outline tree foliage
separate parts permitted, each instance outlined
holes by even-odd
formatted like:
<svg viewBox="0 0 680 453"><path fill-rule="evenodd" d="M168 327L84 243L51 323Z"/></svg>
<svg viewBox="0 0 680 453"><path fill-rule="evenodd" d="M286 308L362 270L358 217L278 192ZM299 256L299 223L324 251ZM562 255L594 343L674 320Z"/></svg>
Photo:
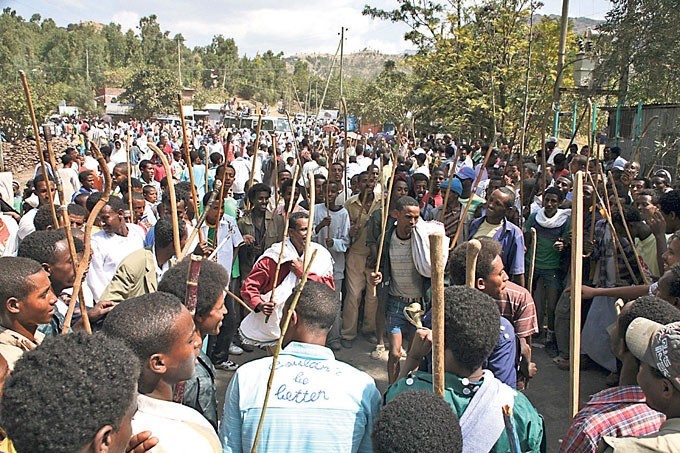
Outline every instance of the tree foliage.
<svg viewBox="0 0 680 453"><path fill-rule="evenodd" d="M141 118L149 117L155 114L171 112L178 110L177 95L180 91L179 81L176 74L168 70L152 68L143 68L134 73L125 85L125 91L121 96L121 101L135 104L133 111L134 115Z"/></svg>
<svg viewBox="0 0 680 453"><path fill-rule="evenodd" d="M621 90L621 98L626 98L631 102L641 99L647 102L672 103L680 101L680 79L677 75L677 69L680 65L680 9L677 1L657 0L612 0L613 7L606 17L606 22L601 28L602 33L598 41L598 46L600 63L596 72L599 83L605 86Z"/></svg>

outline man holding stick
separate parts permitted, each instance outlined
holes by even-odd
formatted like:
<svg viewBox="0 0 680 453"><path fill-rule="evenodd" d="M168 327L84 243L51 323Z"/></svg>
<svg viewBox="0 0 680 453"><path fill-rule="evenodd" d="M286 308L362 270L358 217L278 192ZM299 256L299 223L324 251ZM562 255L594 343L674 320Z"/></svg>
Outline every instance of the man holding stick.
<svg viewBox="0 0 680 453"><path fill-rule="evenodd" d="M371 377L347 364L336 360L331 350L325 347L326 337L340 309L340 303L332 287L314 280L311 273L312 282L308 280L301 293L283 341L284 348L279 355L266 417L259 443L259 451L304 451L309 453L335 451L371 453L371 428L380 408L380 394ZM267 380L272 362L271 358L263 358L243 365L237 370L226 392L223 415L219 432L224 452L236 452L251 451L267 386ZM285 303L287 309L292 303L292 294ZM322 259L320 249L314 261ZM300 215L292 214L291 219Z"/></svg>
<svg viewBox="0 0 680 453"><path fill-rule="evenodd" d="M375 181L368 172L362 172L359 176L360 193L352 197L344 204L350 218L350 235L352 242L346 260L346 283L347 293L343 310L342 338L341 342L344 348L351 348L358 332L359 310L362 293L366 289L364 310L362 333L375 343L375 323L378 304L377 296L374 296L370 286L374 284L374 279L371 275L372 271L368 258L370 251L366 243L368 221L373 212L381 207L381 198L374 196Z"/></svg>
<svg viewBox="0 0 680 453"><path fill-rule="evenodd" d="M459 417L465 451L476 452L505 452L510 451L508 438L504 426L502 411L504 405L511 406L522 452L534 452L545 451L543 419L525 396L499 381L490 371L482 369L482 365L497 344L500 313L491 297L475 289L459 286L445 289L445 383L444 398ZM402 392L423 390L432 391L432 374L415 372L391 385L383 398L388 402ZM422 358L430 353L431 344L422 342L420 350L411 350L408 355Z"/></svg>
<svg viewBox="0 0 680 453"><path fill-rule="evenodd" d="M252 267L241 288L241 296L255 310L243 319L239 331L245 343L257 346L274 346L281 335L279 324L283 311L283 303L292 292L296 284L300 281L303 271L303 256L305 252L305 243L309 221L306 213L293 213L289 219L289 234L285 244L277 243L268 248ZM333 262L330 253L319 244L313 242L309 244L310 252L316 250L317 254L308 277L311 281L319 281L334 289L333 274ZM277 281L273 281L282 246L284 250ZM270 297L275 287L276 300L271 302ZM266 321L267 316L272 318Z"/></svg>
<svg viewBox="0 0 680 453"><path fill-rule="evenodd" d="M384 250L379 267L380 271L372 274L375 286L381 283L388 291L385 314L386 318L385 325L390 345L387 365L389 382L394 383L399 375L403 337L410 341L414 333L414 328L408 321L403 313L404 308L413 303L419 303L423 306L423 295L426 291L430 281L419 273L413 258L413 249L414 243L411 239L413 230L420 218L420 207L418 201L408 196L399 199L396 204L397 218L396 222L388 222L384 235Z"/></svg>

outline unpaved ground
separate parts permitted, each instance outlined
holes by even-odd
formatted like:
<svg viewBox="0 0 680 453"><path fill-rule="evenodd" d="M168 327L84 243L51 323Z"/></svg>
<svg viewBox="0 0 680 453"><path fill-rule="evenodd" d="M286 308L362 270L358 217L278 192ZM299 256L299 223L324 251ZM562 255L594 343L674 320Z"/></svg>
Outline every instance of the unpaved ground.
<svg viewBox="0 0 680 453"><path fill-rule="evenodd" d="M546 427L548 452L557 451L559 439L565 434L569 426L569 372L558 369L552 362L542 348L535 347L534 352L534 359L539 370L526 392L527 396L538 410L544 417ZM386 361L371 359L370 352L374 349L373 345L358 337L352 349L344 349L335 354L338 359L347 362L371 375L375 380L380 391L384 392L387 387ZM581 372L581 404L588 400L589 396L604 388L606 373L600 369L590 369ZM221 414L226 387L234 372L217 371L217 387L219 410ZM231 359L240 364L265 356L263 352L258 351L251 353L246 353L240 356L232 356Z"/></svg>

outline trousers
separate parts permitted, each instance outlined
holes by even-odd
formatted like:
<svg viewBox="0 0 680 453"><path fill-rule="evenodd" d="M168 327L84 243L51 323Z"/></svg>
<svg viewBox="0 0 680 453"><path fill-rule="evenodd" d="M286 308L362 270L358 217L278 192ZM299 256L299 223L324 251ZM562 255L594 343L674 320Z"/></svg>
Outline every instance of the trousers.
<svg viewBox="0 0 680 453"><path fill-rule="evenodd" d="M351 251L347 254L346 263L345 278L347 294L345 300L342 317L342 327L341 334L343 339L347 340L351 340L355 339L357 335L359 316L359 310L362 293L365 289L366 291L364 302L363 319L363 325L362 332L365 334L370 334L375 332L376 315L378 304L377 296L373 296L373 289L372 280L370 275L373 270L368 268L366 264L367 255L355 253Z"/></svg>

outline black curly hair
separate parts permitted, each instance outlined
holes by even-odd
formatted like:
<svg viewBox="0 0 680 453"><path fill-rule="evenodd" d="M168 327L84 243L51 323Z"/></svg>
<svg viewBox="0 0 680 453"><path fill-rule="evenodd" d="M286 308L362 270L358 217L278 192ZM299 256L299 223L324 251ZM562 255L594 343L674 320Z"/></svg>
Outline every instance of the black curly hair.
<svg viewBox="0 0 680 453"><path fill-rule="evenodd" d="M6 307L5 302L11 297L22 299L26 297L34 288L27 277L34 275L44 270L41 264L34 260L23 257L0 257L0 310L5 311Z"/></svg>
<svg viewBox="0 0 680 453"><path fill-rule="evenodd" d="M498 332L500 321L500 313L495 301L489 296L476 289L469 288L465 286L452 286L445 289L444 295L445 311L445 346L459 363L471 372L480 367L494 349L498 341Z"/></svg>
<svg viewBox="0 0 680 453"><path fill-rule="evenodd" d="M115 307L107 316L104 322L102 331L107 336L121 340L131 349L142 363L146 363L153 354L168 352L174 343L175 339L173 326L183 309L180 300L174 295L162 292L155 292L126 300Z"/></svg>
<svg viewBox="0 0 680 453"><path fill-rule="evenodd" d="M624 312L619 315L618 322L618 326L620 335L624 336L630 324L638 317L644 318L664 325L676 322L680 322L680 310L662 299L654 296L642 296L631 302L630 310Z"/></svg>
<svg viewBox="0 0 680 453"><path fill-rule="evenodd" d="M33 221L34 226L37 231L42 231L47 230L48 227L55 228L54 222L51 209L51 206L49 204L45 205L39 206Z"/></svg>
<svg viewBox="0 0 680 453"><path fill-rule="evenodd" d="M463 441L458 418L449 404L433 393L424 391L408 391L398 395L387 404L381 411L373 426L372 433L373 453L410 453L420 451L432 453L458 453L462 451Z"/></svg>
<svg viewBox="0 0 680 453"><path fill-rule="evenodd" d="M202 260L198 282L198 289L196 311L196 315L202 315L210 312L229 283L230 276L224 267L209 260ZM158 291L172 294L182 301L185 299L187 283L186 282L190 261L187 257L168 270L163 276L158 285Z"/></svg>
<svg viewBox="0 0 680 453"><path fill-rule="evenodd" d="M326 331L330 330L340 309L340 302L335 291L324 283L308 280L303 288L295 310L300 320L307 326L311 328ZM285 307L290 307L298 288L297 286L285 303Z"/></svg>
<svg viewBox="0 0 680 453"><path fill-rule="evenodd" d="M56 244L66 239L66 232L62 229L57 230L36 231L26 236L19 245L18 249L17 256L31 259L43 264L55 264L55 254L57 250ZM76 252L83 252L84 248L83 242L78 237L73 237Z"/></svg>
<svg viewBox="0 0 680 453"><path fill-rule="evenodd" d="M491 238L477 238L481 244L481 248L477 260L475 275L475 279L487 279L492 271L492 263L497 256L501 253L501 246L499 242ZM457 246L450 254L448 266L451 283L455 285L464 285L466 274L466 257L468 241L467 241Z"/></svg>
<svg viewBox="0 0 680 453"><path fill-rule="evenodd" d="M139 362L130 349L118 340L106 337L100 334L90 335L81 332L49 338L36 349L25 353L17 363L4 387L4 392L0 405L3 427L19 452L35 452L68 453L82 450L102 427L109 425L118 430L124 417L130 410L136 395Z"/></svg>

